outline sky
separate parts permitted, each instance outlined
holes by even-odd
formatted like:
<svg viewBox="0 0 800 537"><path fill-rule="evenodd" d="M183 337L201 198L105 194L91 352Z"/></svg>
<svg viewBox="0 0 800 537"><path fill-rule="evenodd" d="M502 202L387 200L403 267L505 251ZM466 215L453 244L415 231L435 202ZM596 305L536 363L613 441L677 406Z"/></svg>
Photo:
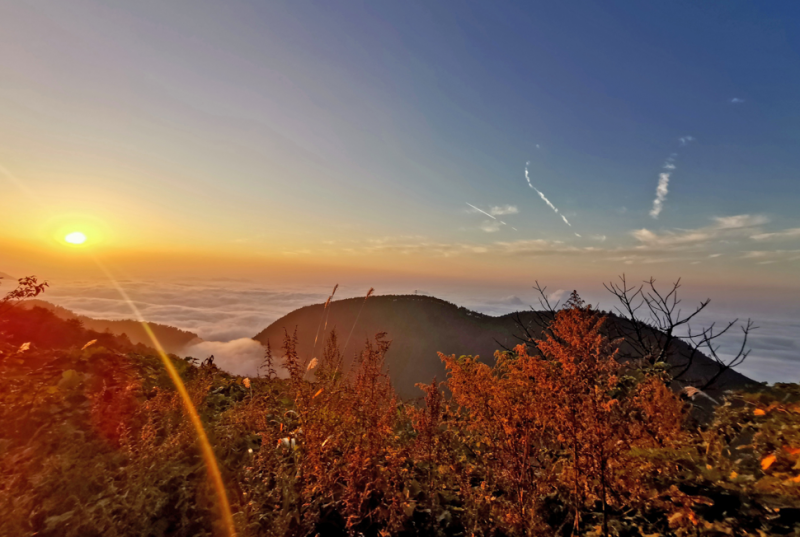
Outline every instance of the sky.
<svg viewBox="0 0 800 537"><path fill-rule="evenodd" d="M239 278L276 285L327 287L335 283L444 292L454 284L470 290L457 296L508 296L538 280L559 288L595 291L623 271L636 280L654 276L666 282L682 277L688 297L711 296L746 316L778 312L800 317L800 50L800 5L795 2L598 2L420 2L188 1L0 0L0 271L17 276L31 273L58 283L104 280L98 260L116 277L133 281ZM88 242L78 247L63 242L65 234L85 232Z"/></svg>

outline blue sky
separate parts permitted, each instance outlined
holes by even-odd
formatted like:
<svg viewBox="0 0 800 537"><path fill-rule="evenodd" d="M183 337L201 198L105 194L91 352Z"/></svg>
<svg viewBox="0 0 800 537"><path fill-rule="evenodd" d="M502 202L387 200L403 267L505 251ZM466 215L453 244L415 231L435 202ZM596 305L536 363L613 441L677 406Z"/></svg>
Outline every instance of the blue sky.
<svg viewBox="0 0 800 537"><path fill-rule="evenodd" d="M800 155L795 151L800 78L797 32L793 42L790 29L799 22L796 9L764 12L755 4L715 3L646 3L551 2L539 7L476 2L434 7L427 1L422 8L392 2L365 13L360 6L351 10L294 7L287 33L318 62L333 64L352 77L352 82L390 111L405 148L445 176L441 191L421 185L426 192L455 197L452 187L497 202L521 195L520 168L529 159L538 184L587 226L621 204L638 213L646 213L661 163L671 152L679 152L680 167L670 203L659 224L702 225L709 214L736 214L763 210L792 220L800 185L796 178ZM681 150L678 137L692 135L698 142Z"/></svg>
<svg viewBox="0 0 800 537"><path fill-rule="evenodd" d="M187 254L214 259L212 270L259 272L265 266L280 266L285 276L301 265L303 274L320 283L331 268L497 281L530 281L534 274L600 281L625 269L734 286L770 285L800 289L799 181L800 101L800 6L793 2L519 2L120 2L36 0L0 3L0 161L5 193L0 203L8 221L0 237L10 255L5 266L9 271L82 265L68 252L56 251L51 239L63 229L83 226L119 265L134 271L157 265L181 274ZM652 215L658 183L664 183L658 214ZM495 214L494 220L467 205Z"/></svg>

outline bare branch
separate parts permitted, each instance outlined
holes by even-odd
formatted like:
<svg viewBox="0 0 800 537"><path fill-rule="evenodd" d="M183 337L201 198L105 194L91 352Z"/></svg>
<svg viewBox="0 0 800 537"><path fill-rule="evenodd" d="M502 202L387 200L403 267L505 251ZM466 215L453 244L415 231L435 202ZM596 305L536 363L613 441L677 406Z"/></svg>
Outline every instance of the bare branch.
<svg viewBox="0 0 800 537"><path fill-rule="evenodd" d="M681 301L679 294L681 279L676 280L666 291L659 289L653 277L638 286L629 285L623 273L619 283L613 282L603 285L620 303L614 308L625 322L613 322L608 325L624 340L631 350L624 357L650 365L671 361L672 378L677 380L689 373L702 349L708 352L718 369L702 388L707 389L727 371L741 364L749 352L745 350L748 334L754 327L750 321L743 329L742 347L736 357L727 361L720 359L714 342L738 323L738 319L726 324L721 330L716 330L714 324L697 332L693 331L690 323L710 304L710 299L704 300L686 315L680 307ZM684 327L689 334L684 336L680 333ZM681 340L689 346L687 351L682 344Z"/></svg>

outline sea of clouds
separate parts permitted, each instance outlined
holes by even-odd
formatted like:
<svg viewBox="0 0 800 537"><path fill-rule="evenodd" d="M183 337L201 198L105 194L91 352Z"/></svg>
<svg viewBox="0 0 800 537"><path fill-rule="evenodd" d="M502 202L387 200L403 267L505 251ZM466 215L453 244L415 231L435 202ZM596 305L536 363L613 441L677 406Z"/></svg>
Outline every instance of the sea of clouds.
<svg viewBox="0 0 800 537"><path fill-rule="evenodd" d="M127 280L119 282L146 320L170 325L196 333L203 340L184 349L184 355L202 358L213 355L218 366L234 374L254 375L264 355L260 343L250 339L277 319L300 307L325 302L333 286L282 286L243 280L221 280L172 282L140 281ZM740 306L709 310L697 319L701 324L720 323L737 318L752 317L758 327L751 335L748 346L752 349L751 356L737 369L742 373L760 381L775 382L800 382L800 317L789 315L777 315L768 307L759 308ZM498 315L525 309L530 305L538 305L536 294L530 289L510 289L462 288L427 285L424 290L401 285L393 285L375 291L379 294L429 294L488 315ZM130 305L121 297L119 291L109 284L81 281L54 282L43 298L78 313L95 318L112 319L134 318ZM724 357L735 354L741 339L737 328L720 341L719 354ZM337 290L336 299L363 296L368 288L364 286L343 285ZM601 309L610 309L614 303L605 295L600 302ZM549 297L564 300L566 293L558 288Z"/></svg>

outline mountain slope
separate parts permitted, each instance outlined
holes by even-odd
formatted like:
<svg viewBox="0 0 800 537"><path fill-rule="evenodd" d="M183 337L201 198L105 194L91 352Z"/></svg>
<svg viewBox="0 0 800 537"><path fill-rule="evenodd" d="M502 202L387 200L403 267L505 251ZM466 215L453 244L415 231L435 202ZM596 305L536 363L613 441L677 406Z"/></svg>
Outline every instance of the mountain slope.
<svg viewBox="0 0 800 537"><path fill-rule="evenodd" d="M52 312L58 317L65 320L75 319L81 322L84 328L98 332L109 332L115 335L126 334L133 344L140 343L149 347L152 346L152 342L140 322L133 320L113 320L95 319L74 313L70 310L39 299L32 299L22 302L22 307L29 309L36 307L41 307ZM186 346L194 342L199 342L200 338L196 334L167 325L156 323L148 323L151 329L165 350L169 353L179 353Z"/></svg>
<svg viewBox="0 0 800 537"><path fill-rule="evenodd" d="M328 333L335 328L339 337L340 345L344 345L363 304L363 308L348 345L343 351L347 366L362 347L366 339L385 331L392 343L386 359L393 383L401 397L417 397L422 393L414 386L418 382L429 383L435 375L440 381L447 375L437 353L481 356L485 362L491 363L495 351L503 346L511 348L521 341L517 337L521 332L514 314L494 317L474 312L437 298L417 295L385 295L371 297L365 302L363 298L340 300L331 303L328 314ZM253 338L264 344L269 341L273 349L281 349L285 329L290 332L297 328L299 353L302 358L321 355L325 340L322 333L314 349L314 340L323 312L323 304L318 304L298 309L277 320ZM708 378L717 370L711 360L703 355L697 357L687 377L697 379ZM728 389L749 384L751 380L733 371L728 371L721 377L718 386ZM535 312L519 312L519 319L526 325L535 326ZM608 326L627 321L610 316ZM677 353L684 352L688 346L679 342ZM675 363L679 356L670 356L667 361Z"/></svg>

